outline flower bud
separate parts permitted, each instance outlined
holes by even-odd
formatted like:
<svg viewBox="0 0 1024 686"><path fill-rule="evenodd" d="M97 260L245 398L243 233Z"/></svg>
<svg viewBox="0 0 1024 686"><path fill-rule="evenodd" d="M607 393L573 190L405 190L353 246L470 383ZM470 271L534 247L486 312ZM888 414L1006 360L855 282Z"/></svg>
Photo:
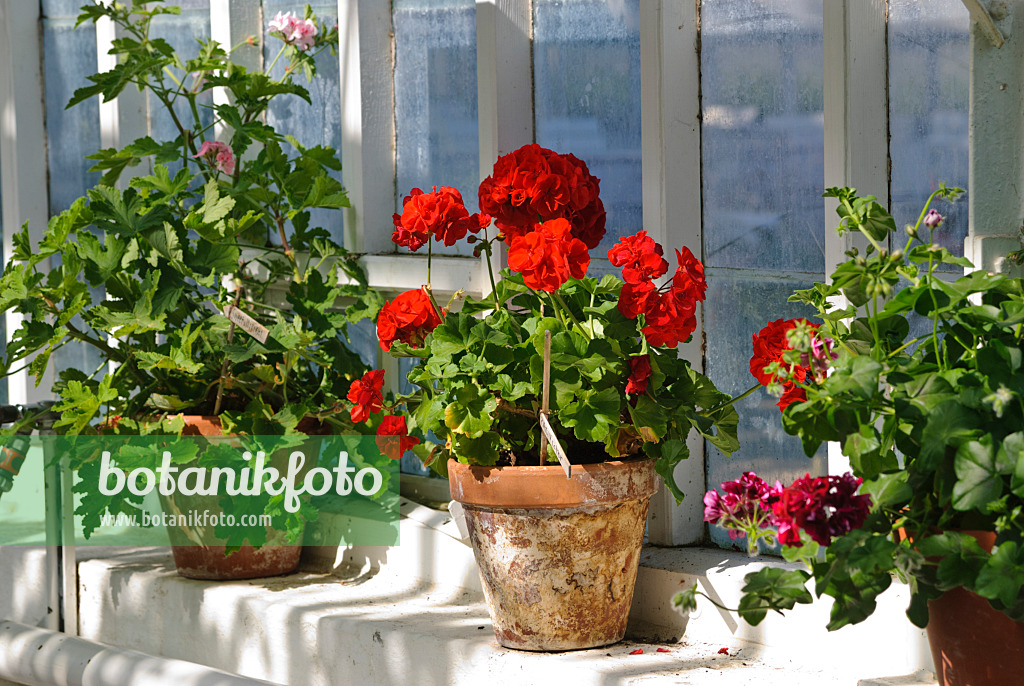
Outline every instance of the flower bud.
<svg viewBox="0 0 1024 686"><path fill-rule="evenodd" d="M473 251L473 257L475 258L479 258L481 254L481 246L476 246Z"/></svg>
<svg viewBox="0 0 1024 686"><path fill-rule="evenodd" d="M477 236L473 235L468 235L466 238L467 243L471 244L475 243L479 240L480 240Z"/></svg>
<svg viewBox="0 0 1024 686"><path fill-rule="evenodd" d="M905 227L905 231L909 238L916 238L918 234L917 228L914 225L908 224Z"/></svg>
<svg viewBox="0 0 1024 686"><path fill-rule="evenodd" d="M930 228L934 229L941 225L944 219L936 210L930 209L923 219L923 223Z"/></svg>

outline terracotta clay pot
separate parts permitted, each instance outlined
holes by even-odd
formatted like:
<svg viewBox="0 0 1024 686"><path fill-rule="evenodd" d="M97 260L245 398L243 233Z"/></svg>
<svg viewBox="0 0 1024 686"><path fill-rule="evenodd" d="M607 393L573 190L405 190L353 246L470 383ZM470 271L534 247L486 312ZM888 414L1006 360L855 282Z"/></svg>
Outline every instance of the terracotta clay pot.
<svg viewBox="0 0 1024 686"><path fill-rule="evenodd" d="M449 477L452 497L463 506L497 642L506 647L534 651L551 651L593 648L622 640L632 599L649 500L661 484L651 459L641 459L572 466L572 479L567 479L560 466L514 467L477 467L449 461Z"/></svg>
<svg viewBox="0 0 1024 686"><path fill-rule="evenodd" d="M168 527L176 569L179 575L191 579L214 580L237 580L281 575L293 572L298 566L302 545L287 545L287 533L267 529L267 544L257 549L247 544L232 554L226 556L225 541L214 536L212 526L192 528L173 526ZM174 494L170 497L160 496L165 512L174 513L195 510L218 514L223 511L219 503L219 496L211 496ZM186 425L181 435L223 436L220 419L214 416L183 415Z"/></svg>
<svg viewBox="0 0 1024 686"><path fill-rule="evenodd" d="M959 586L929 603L929 621L927 632L935 669L940 686L1000 686L1020 683L1024 676L1024 623L1014 621L991 606L987 600ZM990 532L964 531L976 538L984 549L990 552L995 542L995 534Z"/></svg>

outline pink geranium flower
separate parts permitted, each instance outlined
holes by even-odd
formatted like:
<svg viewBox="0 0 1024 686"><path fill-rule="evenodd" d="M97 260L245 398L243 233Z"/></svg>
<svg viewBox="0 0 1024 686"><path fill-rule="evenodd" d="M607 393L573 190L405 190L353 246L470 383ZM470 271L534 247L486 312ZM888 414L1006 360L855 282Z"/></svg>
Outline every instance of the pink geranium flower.
<svg viewBox="0 0 1024 686"><path fill-rule="evenodd" d="M293 45L301 51L306 51L313 47L318 30L316 23L309 19L301 19L292 12L279 12L268 23L268 32L278 35L286 44Z"/></svg>
<svg viewBox="0 0 1024 686"><path fill-rule="evenodd" d="M199 151L193 157L205 160L218 170L226 174L230 175L234 174L235 168L235 161L232 149L228 144L216 141L206 141L202 145Z"/></svg>

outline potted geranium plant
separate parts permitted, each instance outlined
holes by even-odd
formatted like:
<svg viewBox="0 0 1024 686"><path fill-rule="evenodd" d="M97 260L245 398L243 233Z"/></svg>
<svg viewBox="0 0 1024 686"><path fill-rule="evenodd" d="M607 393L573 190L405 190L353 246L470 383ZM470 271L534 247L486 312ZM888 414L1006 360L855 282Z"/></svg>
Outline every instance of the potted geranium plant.
<svg viewBox="0 0 1024 686"><path fill-rule="evenodd" d="M311 209L348 207L347 196L332 174L341 167L333 148L304 146L265 123L264 113L276 98L310 99L294 74L315 75L315 54L337 45L337 30L318 22L307 6L305 17L281 12L267 26L287 66L280 78L232 64L230 51L211 40L200 41L198 56L184 62L167 42L149 35L153 17L179 9L135 0L129 4L99 3L83 7L78 23L109 18L120 32L112 50L119 64L76 92L68 107L93 97L114 98L126 87L137 87L163 108L174 125L174 138L162 142L146 136L119 149L99 150L94 169L105 172L99 185L50 222L40 244L31 244L27 228L13 238L14 251L0 281L0 309L25 316L4 352L3 368L10 374L25 361L38 380L59 348L75 341L97 352L98 369L61 369L54 389L62 416L55 428L64 433L150 434L155 433L276 435L303 432L373 432L343 410L351 382L367 369L345 340L346 325L375 315L381 301L352 257L321 227L311 225ZM79 509L87 536L105 514L136 511L140 499L127 492L105 498L96 492L98 462L91 459L74 462L90 492ZM259 526L218 530L212 550L222 558L225 549L250 557L268 534ZM302 530L303 514L282 512L279 502L265 501L278 529L289 533L293 543ZM254 574L282 573L297 565L298 549L293 544L285 562L270 566L257 562ZM124 171L146 160L153 170L117 185ZM210 105L213 88L227 89L231 103ZM202 563L182 565L203 576ZM216 126L224 131L220 141L212 137ZM207 549L198 549L180 551L185 557Z"/></svg>
<svg viewBox="0 0 1024 686"><path fill-rule="evenodd" d="M853 189L830 188L825 195L839 200L840 232L858 232L869 243L864 255L853 249L830 282L794 294L791 299L816 308L821 325L801 320L775 321L756 337L752 372L780 398L785 431L800 437L809 456L825 441L837 441L850 461L852 475L802 478L790 485L768 485L751 473L706 494L706 519L726 526L756 549L758 538L778 539L788 560L804 559L806 569L767 568L748 576L739 614L756 625L768 610L780 610L813 600L805 584L812 579L816 595L832 597L830 631L871 616L876 598L897 577L909 583L912 596L907 615L915 625L927 628L940 679L947 685L1013 683L1024 668L1024 540L1024 342L1024 291L1020 278L974 270L953 281L939 273L940 264L971 270L973 265L931 241L944 219L929 205L936 196L952 201L963 191L942 186L931 195L915 224L906 226L907 240L902 250L886 245L897 240L893 218L873 197L859 197ZM679 606L694 607L696 588L676 597ZM836 309L835 297L843 296L850 306Z"/></svg>
<svg viewBox="0 0 1024 686"><path fill-rule="evenodd" d="M450 479L453 500L462 503L499 643L511 647L536 650L581 648L612 643L622 638L631 600L649 500L661 476L677 498L683 497L673 478L674 467L687 456L686 438L694 429L728 454L736 447L737 416L731 398L677 355L677 345L691 337L706 286L702 264L686 247L677 252L673 271L660 246L643 231L620 240L606 254L624 276L586 277L591 255L606 231L598 183L583 161L532 144L498 159L493 172L479 187L480 214L470 214L456 188L414 189L395 218L394 242L415 251L438 241L449 246L464 238L489 256L499 241L507 247L508 267L483 300L458 296L446 304L437 302L429 285L399 295L383 305L376 323L381 346L392 354L420 358L408 378L419 390L406 398L414 430L434 433L426 463ZM544 449L541 424L544 417L555 434ZM557 462L560 450L571 463L570 479ZM498 233L488 231L493 217ZM550 337L546 367L545 338Z"/></svg>

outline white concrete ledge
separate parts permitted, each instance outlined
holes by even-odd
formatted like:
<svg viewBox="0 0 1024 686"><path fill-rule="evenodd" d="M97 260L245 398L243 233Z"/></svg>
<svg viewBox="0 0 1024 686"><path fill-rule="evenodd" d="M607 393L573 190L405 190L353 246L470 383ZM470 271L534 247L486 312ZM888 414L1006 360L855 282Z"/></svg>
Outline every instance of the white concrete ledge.
<svg viewBox="0 0 1024 686"><path fill-rule="evenodd" d="M313 550L305 559L306 569L334 568L334 574L303 572L280 578L237 582L197 582L177 577L167 551L154 549L112 552L79 563L81 636L151 654L185 659L238 674L296 686L358 685L547 684L563 681L574 684L784 684L788 686L926 684L918 673L923 652L918 633L903 616L905 593L888 592L875 616L865 624L830 634L824 631L828 608L820 604L750 627L707 603L686 620L668 607L671 596L684 585L695 582L727 605L737 602L743 575L754 565L743 555L708 549L648 549L643 557L627 642L607 648L558 654L536 654L505 650L495 643L469 548L445 531L445 517L405 507L400 547L351 550L334 559L333 551Z"/></svg>

